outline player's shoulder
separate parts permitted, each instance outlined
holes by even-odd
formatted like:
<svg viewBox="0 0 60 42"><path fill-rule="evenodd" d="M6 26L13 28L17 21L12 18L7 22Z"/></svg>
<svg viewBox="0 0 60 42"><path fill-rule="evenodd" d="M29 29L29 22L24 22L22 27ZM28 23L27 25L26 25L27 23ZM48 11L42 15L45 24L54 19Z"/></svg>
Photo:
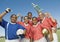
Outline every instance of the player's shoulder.
<svg viewBox="0 0 60 42"><path fill-rule="evenodd" d="M20 24L16 23L16 26L22 26Z"/></svg>
<svg viewBox="0 0 60 42"><path fill-rule="evenodd" d="M28 26L32 26L29 24L28 22Z"/></svg>
<svg viewBox="0 0 60 42"><path fill-rule="evenodd" d="M24 22L18 21L17 22L18 24L22 24Z"/></svg>
<svg viewBox="0 0 60 42"><path fill-rule="evenodd" d="M42 27L45 25L42 23L40 23L39 26Z"/></svg>

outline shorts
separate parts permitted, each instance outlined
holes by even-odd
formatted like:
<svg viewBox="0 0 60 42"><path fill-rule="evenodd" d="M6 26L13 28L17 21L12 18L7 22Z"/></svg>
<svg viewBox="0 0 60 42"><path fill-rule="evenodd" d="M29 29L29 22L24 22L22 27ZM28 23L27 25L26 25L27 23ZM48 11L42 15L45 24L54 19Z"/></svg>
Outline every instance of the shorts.
<svg viewBox="0 0 60 42"><path fill-rule="evenodd" d="M38 40L34 40L33 42L46 42L48 41L44 38L46 37L42 37L42 38Z"/></svg>

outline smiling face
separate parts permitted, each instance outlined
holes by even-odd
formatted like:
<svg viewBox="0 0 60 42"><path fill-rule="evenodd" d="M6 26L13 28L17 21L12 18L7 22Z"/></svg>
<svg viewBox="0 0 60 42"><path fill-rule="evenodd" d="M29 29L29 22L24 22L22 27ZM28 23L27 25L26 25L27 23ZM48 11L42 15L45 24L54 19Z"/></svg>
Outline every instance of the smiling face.
<svg viewBox="0 0 60 42"><path fill-rule="evenodd" d="M25 16L24 19L24 23L26 23L27 25L28 21L28 16Z"/></svg>
<svg viewBox="0 0 60 42"><path fill-rule="evenodd" d="M17 17L14 13L13 16L12 14L10 18L12 23L16 23L17 19Z"/></svg>
<svg viewBox="0 0 60 42"><path fill-rule="evenodd" d="M28 18L31 19L32 17L32 13L30 12L28 12Z"/></svg>
<svg viewBox="0 0 60 42"><path fill-rule="evenodd" d="M49 14L51 13L46 12L44 13L46 17L52 16Z"/></svg>
<svg viewBox="0 0 60 42"><path fill-rule="evenodd" d="M41 12L38 14L40 19L42 20L44 17L45 16L44 13Z"/></svg>
<svg viewBox="0 0 60 42"><path fill-rule="evenodd" d="M37 23L37 18L35 17L32 18L33 25L36 25Z"/></svg>

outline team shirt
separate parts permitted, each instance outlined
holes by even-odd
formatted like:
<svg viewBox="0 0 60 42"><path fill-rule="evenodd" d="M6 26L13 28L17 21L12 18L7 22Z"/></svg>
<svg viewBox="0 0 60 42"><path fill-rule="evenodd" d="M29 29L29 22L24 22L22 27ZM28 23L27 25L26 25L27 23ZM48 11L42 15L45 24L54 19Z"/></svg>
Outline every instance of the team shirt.
<svg viewBox="0 0 60 42"><path fill-rule="evenodd" d="M57 22L55 21L54 23L51 18L45 17L44 18L41 23L41 20L38 16L37 19L39 24L42 23L50 28L55 27L57 26Z"/></svg>
<svg viewBox="0 0 60 42"><path fill-rule="evenodd" d="M41 20L40 17L37 17L37 21L39 22Z"/></svg>
<svg viewBox="0 0 60 42"><path fill-rule="evenodd" d="M31 32L29 33L31 33L31 37L33 40L37 40L42 38L43 37L45 36L43 35L42 30L45 28L49 28L41 24L36 23L38 24L32 26L31 28Z"/></svg>
<svg viewBox="0 0 60 42"><path fill-rule="evenodd" d="M51 18L49 18L50 20L53 24L52 28L53 27L56 27L57 25L57 21L53 22Z"/></svg>
<svg viewBox="0 0 60 42"><path fill-rule="evenodd" d="M18 24L23 25L21 26L25 27L26 31L25 38L30 39L30 31L31 27L30 24L26 24L23 22L18 22Z"/></svg>
<svg viewBox="0 0 60 42"><path fill-rule="evenodd" d="M18 39L19 38L16 33L18 29L20 29L24 30L26 29L22 26L16 23L10 23L4 20L3 19L1 23L0 21L0 25L5 29L5 38L9 40ZM25 37L21 35L21 38Z"/></svg>
<svg viewBox="0 0 60 42"><path fill-rule="evenodd" d="M44 18L42 21L42 24L49 27L51 29L54 25L49 18L45 17Z"/></svg>
<svg viewBox="0 0 60 42"><path fill-rule="evenodd" d="M32 19L27 22L32 26L33 25L32 20Z"/></svg>

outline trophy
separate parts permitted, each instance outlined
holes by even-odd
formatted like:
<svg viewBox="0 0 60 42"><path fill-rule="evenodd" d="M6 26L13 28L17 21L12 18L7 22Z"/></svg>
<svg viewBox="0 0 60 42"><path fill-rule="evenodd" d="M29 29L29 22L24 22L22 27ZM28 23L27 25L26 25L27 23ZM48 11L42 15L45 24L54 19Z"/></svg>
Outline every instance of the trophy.
<svg viewBox="0 0 60 42"><path fill-rule="evenodd" d="M41 9L39 9L41 8L37 5L33 3L32 4L35 10L39 13L43 10Z"/></svg>

